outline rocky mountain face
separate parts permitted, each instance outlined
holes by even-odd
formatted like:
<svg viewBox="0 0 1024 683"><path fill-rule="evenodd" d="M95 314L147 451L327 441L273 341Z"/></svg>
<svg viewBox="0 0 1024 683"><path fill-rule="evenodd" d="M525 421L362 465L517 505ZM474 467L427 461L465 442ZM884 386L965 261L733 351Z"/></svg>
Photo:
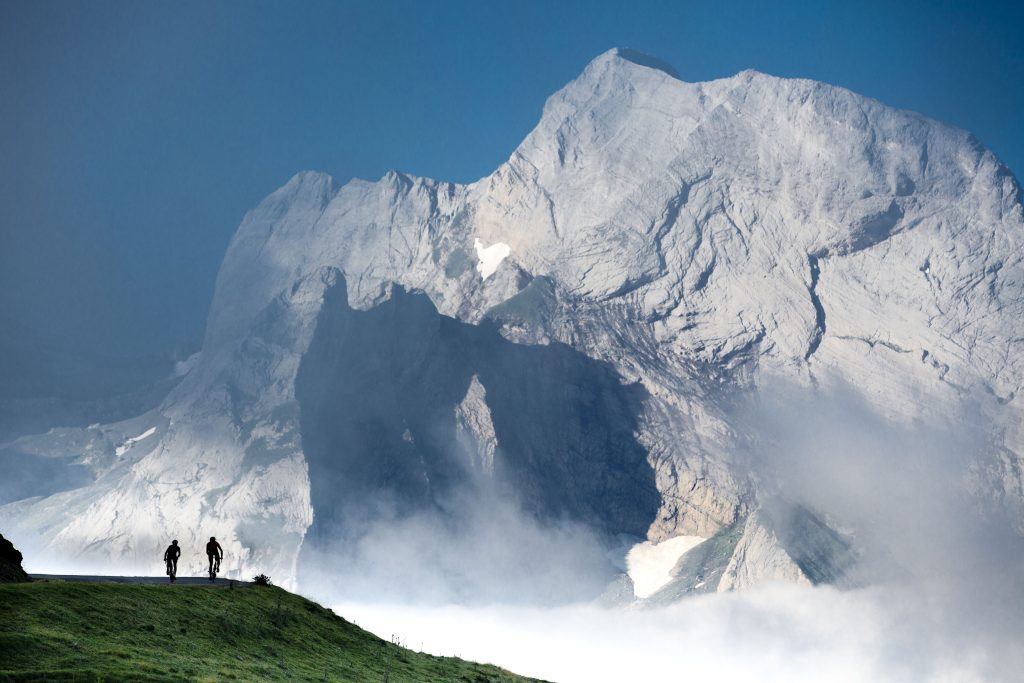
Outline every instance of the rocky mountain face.
<svg viewBox="0 0 1024 683"><path fill-rule="evenodd" d="M682 83L666 65L627 50L611 50L548 100L538 126L493 174L467 186L391 173L377 182L355 180L341 187L323 173L301 172L245 216L223 260L200 359L159 408L124 423L50 432L5 446L25 458L58 458L75 472L73 482L54 477L30 498L2 501L0 524L36 557L135 571L152 569L169 537L190 549L215 534L225 548L227 569L245 575L264 570L286 587L302 576L305 553L339 540L355 544L375 520L407 518L427 511L456 525L467 501L512 500L530 519L580 525L607 539L659 542L685 535L709 539L677 559L660 599L696 591L743 589L767 579L834 583L849 573L859 542L836 512L789 499L761 458L771 437L742 406L779 384L820 398L847 391L884 423L905 426L947 421L969 400L985 435L971 452L967 482L980 504L995 507L1024 532L1024 432L1019 394L1023 379L1024 221L1019 187L1009 170L969 134L830 85L748 72L708 83ZM198 553L181 558L188 571L202 564Z"/></svg>

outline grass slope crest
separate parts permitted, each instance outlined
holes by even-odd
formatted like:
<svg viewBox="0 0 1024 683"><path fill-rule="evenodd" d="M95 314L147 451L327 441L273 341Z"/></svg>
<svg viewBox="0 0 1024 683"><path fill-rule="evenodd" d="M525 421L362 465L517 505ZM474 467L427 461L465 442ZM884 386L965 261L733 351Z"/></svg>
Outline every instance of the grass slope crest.
<svg viewBox="0 0 1024 683"><path fill-rule="evenodd" d="M398 640L384 641L320 605L273 586L228 587L193 585L147 585L37 581L0 585L4 617L0 622L0 683L34 681L134 681L145 682L194 681L321 681L363 683L463 682L468 683L540 683L493 666L425 654L403 647Z"/></svg>

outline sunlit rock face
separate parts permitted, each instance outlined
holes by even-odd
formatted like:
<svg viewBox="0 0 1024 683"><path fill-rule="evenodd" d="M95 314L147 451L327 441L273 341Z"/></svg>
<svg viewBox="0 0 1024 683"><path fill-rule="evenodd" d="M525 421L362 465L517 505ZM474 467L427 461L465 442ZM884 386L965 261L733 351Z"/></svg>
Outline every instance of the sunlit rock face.
<svg viewBox="0 0 1024 683"><path fill-rule="evenodd" d="M843 386L886 422L905 425L947 420L968 399L987 435L972 457L970 487L1024 528L1021 407L1024 221L1019 187L1009 170L967 133L828 85L749 72L707 83L682 83L666 65L631 52L612 49L547 101L538 126L493 174L467 186L390 173L376 183L355 180L339 188L327 175L302 172L245 216L220 270L202 356L160 408L127 422L22 439L3 457L56 458L77 469L65 481L0 507L0 523L20 545L50 559L138 571L152 568L169 536L188 546L216 534L226 550L225 568L241 576L264 570L286 585L298 575L302 546L353 533L386 502L394 514L447 506L464 489L515 499L531 519L567 518L610 538L623 534L656 543L683 535L716 539L698 583L734 590L767 579L816 580L794 555L817 556L762 520L761 503L779 493L759 461L763 432L736 405L776 382L825 396ZM807 528L831 519L828 510L817 510ZM200 558L184 556L185 567L198 570Z"/></svg>

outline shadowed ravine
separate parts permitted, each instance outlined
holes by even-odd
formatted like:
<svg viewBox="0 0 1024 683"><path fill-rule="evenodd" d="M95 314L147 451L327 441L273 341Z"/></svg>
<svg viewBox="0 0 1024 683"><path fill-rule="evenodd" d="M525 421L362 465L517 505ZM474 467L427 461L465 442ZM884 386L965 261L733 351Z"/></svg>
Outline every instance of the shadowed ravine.
<svg viewBox="0 0 1024 683"><path fill-rule="evenodd" d="M314 521L306 540L305 557L320 547L350 544L372 523L429 514L458 533L461 520L475 510L510 502L534 523L578 523L605 539L621 533L644 537L660 501L646 453L634 437L645 392L639 385L625 385L608 364L594 360L562 344L527 346L507 342L489 321L474 326L439 314L427 296L395 286L390 300L364 312L349 308L343 278L327 292L313 340L301 364L297 381L303 443L311 480ZM465 421L484 422L486 435L467 433Z"/></svg>

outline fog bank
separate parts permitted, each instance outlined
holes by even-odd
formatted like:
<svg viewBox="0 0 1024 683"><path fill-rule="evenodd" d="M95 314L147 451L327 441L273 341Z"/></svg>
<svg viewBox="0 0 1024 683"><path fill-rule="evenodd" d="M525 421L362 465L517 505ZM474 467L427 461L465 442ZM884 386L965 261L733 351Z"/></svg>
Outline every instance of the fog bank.
<svg viewBox="0 0 1024 683"><path fill-rule="evenodd" d="M975 614L954 627L941 601L933 601L918 593L886 588L842 592L830 587L807 588L788 585L769 585L747 594L726 594L698 597L660 610L608 610L586 605L554 608L474 608L451 606L440 608L356 603L339 605L334 610L386 639L396 635L407 647L501 665L518 673L564 683L620 683L624 681L670 680L864 683L974 683L1017 680L1024 661L1016 631L976 631Z"/></svg>
<svg viewBox="0 0 1024 683"><path fill-rule="evenodd" d="M775 386L738 405L735 416L746 439L747 465L758 484L760 506L799 505L811 511L847 539L859 562L837 587L762 583L749 592L696 596L663 608L602 608L589 601L557 606L468 605L450 590L448 605L402 604L401 595L370 586L355 599L335 601L336 611L386 638L394 636L413 649L495 663L518 673L568 683L655 680L974 683L1019 680L1024 660L1019 634L1024 633L1024 544L1014 525L1014 517L991 485L989 425L983 399L966 401L938 417L877 414L848 386L825 393ZM569 594L574 573L596 554L597 543L566 543L576 530L563 528L561 538L538 526L533 547L470 524L470 531L485 531L489 542L458 540L425 526L375 535L372 544L382 548L415 547L434 542L443 559L428 576L442 585L463 579L463 575L524 553L564 551L555 561L577 562L562 575L550 574L541 583L555 594L560 580ZM437 555L404 556L406 580L417 581ZM481 571L492 578L502 572Z"/></svg>

